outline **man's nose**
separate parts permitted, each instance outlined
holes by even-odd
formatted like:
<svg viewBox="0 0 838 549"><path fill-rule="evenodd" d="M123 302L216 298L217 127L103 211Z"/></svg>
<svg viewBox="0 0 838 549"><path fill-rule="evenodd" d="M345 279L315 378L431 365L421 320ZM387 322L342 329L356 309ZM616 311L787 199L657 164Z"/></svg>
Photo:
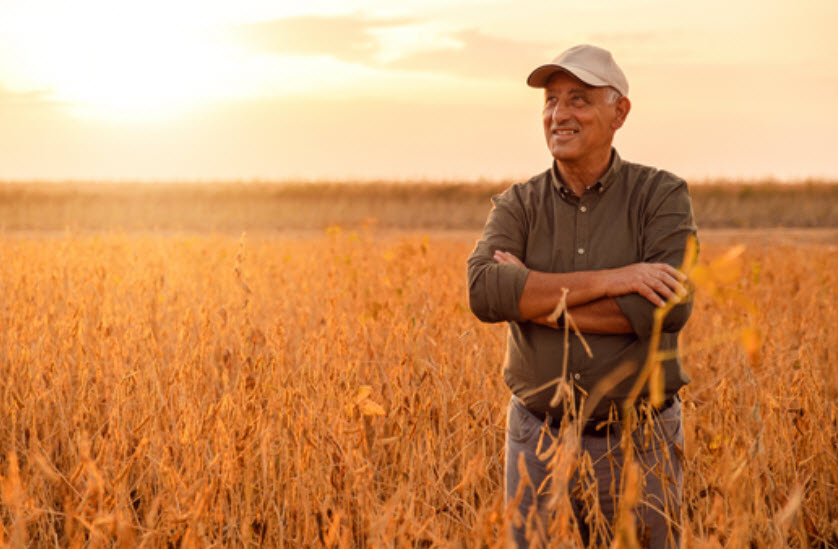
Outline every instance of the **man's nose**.
<svg viewBox="0 0 838 549"><path fill-rule="evenodd" d="M554 122L558 124L565 121L569 118L569 110L566 105L561 102L557 102L553 106L550 114L551 118Z"/></svg>

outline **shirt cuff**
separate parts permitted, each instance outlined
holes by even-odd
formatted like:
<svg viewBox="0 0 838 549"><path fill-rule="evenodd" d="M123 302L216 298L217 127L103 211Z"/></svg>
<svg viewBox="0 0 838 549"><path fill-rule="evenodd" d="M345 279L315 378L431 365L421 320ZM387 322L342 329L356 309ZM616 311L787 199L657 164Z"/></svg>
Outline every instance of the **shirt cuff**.
<svg viewBox="0 0 838 549"><path fill-rule="evenodd" d="M520 321L519 303L529 272L527 268L512 264L494 264L483 265L470 282L470 307L476 316L484 322Z"/></svg>
<svg viewBox="0 0 838 549"><path fill-rule="evenodd" d="M649 300L637 293L632 293L618 296L614 298L623 314L628 320L636 334L642 338L646 338L650 337L652 331L655 306Z"/></svg>
<svg viewBox="0 0 838 549"><path fill-rule="evenodd" d="M629 321L635 333L642 338L647 338L651 337L654 324L654 312L657 307L644 297L637 293L633 293L615 297L618 306L623 314ZM664 333L678 332L684 325L692 310L692 295L671 309L663 320L661 328Z"/></svg>
<svg viewBox="0 0 838 549"><path fill-rule="evenodd" d="M499 298L499 303L500 309L504 318L514 321L521 321L519 306L520 301L530 270L527 268L512 264L500 264L498 271L500 293ZM508 288L508 292L502 290Z"/></svg>

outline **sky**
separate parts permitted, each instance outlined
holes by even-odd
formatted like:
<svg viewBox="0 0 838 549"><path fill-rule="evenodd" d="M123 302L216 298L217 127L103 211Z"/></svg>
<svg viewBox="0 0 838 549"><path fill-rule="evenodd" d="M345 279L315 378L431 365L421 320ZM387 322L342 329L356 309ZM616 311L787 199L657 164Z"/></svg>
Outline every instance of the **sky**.
<svg viewBox="0 0 838 549"><path fill-rule="evenodd" d="M666 169L695 182L710 179L838 179L838 22L838 3L833 0L712 0L683 2L670 0L528 0L329 1L103 0L0 0L0 180L228 181L233 180L524 180L551 165L541 126L542 92L524 85L528 72L574 44L592 43L609 49L628 77L632 110L614 142L622 158Z"/></svg>

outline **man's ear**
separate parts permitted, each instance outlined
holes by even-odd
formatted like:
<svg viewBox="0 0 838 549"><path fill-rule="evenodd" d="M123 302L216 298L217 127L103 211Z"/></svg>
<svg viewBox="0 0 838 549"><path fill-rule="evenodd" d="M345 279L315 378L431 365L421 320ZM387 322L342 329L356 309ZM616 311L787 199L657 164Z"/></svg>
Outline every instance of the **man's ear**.
<svg viewBox="0 0 838 549"><path fill-rule="evenodd" d="M624 123L631 108L631 102L626 96L622 96L617 99L615 106L616 115L612 123L612 128L615 130L619 129Z"/></svg>

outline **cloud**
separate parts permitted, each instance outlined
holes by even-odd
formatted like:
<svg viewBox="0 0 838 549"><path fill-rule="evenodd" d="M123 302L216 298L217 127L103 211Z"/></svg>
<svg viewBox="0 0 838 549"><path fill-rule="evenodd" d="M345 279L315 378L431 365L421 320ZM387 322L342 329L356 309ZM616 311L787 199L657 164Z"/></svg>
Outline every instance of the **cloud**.
<svg viewBox="0 0 838 549"><path fill-rule="evenodd" d="M543 43L515 41L488 35L476 30L463 30L451 36L462 45L458 48L443 48L417 52L394 61L387 65L392 68L448 73L464 77L512 80L525 78L529 71L538 65L549 60L555 53L550 51L550 46Z"/></svg>
<svg viewBox="0 0 838 549"><path fill-rule="evenodd" d="M54 99L51 92L41 90L20 92L10 90L0 85L0 111L6 115L15 113L20 114L39 110L50 109L61 106L62 103Z"/></svg>
<svg viewBox="0 0 838 549"><path fill-rule="evenodd" d="M471 78L506 79L519 79L532 67L545 61L555 54L549 45L543 43L511 40L494 36L470 29L440 35L436 33L436 40L425 44L418 50L382 61L384 46L381 36L393 28L406 32L426 26L429 22L411 18L371 18L361 15L343 15L338 16L298 16L237 26L234 32L238 39L260 51L281 55L315 56L323 55L347 62L360 64L374 68L449 74Z"/></svg>
<svg viewBox="0 0 838 549"><path fill-rule="evenodd" d="M263 52L290 55L327 55L343 61L373 65L381 45L375 33L376 30L414 24L414 20L405 18L373 19L358 15L344 15L340 16L298 16L238 26L235 33L240 40Z"/></svg>
<svg viewBox="0 0 838 549"><path fill-rule="evenodd" d="M599 45L609 49L617 46L650 45L648 44L659 46L662 39L672 39L676 33L664 33L660 31L640 30L630 31L596 32L588 35L590 43Z"/></svg>
<svg viewBox="0 0 838 549"><path fill-rule="evenodd" d="M34 105L53 104L54 102L49 91L28 91L22 92L12 91L4 87L0 86L0 104L11 106L18 105L16 106Z"/></svg>

